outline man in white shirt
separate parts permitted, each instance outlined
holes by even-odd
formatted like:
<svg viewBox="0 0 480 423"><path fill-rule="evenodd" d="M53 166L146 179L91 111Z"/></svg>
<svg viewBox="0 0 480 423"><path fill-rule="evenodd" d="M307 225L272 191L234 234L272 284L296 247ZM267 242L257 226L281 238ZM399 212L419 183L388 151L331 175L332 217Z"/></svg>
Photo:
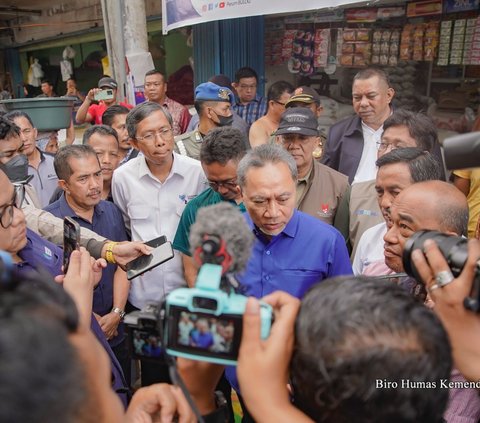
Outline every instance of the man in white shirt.
<svg viewBox="0 0 480 423"><path fill-rule="evenodd" d="M375 68L368 68L358 72L354 78L352 90L352 102L356 115L347 118L333 125L330 129L322 162L336 170L348 176L350 184L374 179L376 172L375 162L377 151L376 143L380 141L383 130L383 124L392 112L390 105L395 93L389 82L387 74L383 70Z"/></svg>
<svg viewBox="0 0 480 423"><path fill-rule="evenodd" d="M173 152L174 141L171 118L167 111L156 103L146 102L134 108L127 116L126 125L132 145L144 154L131 160L116 170L112 180L112 194L114 201L122 212L127 229L131 232L132 240L149 240L165 234L169 240L173 240L181 214L187 203L206 188L206 181L200 162L185 156L180 156ZM171 291L185 284L180 256L176 256L165 264L136 279L132 285L129 300L132 305L138 308L144 307L147 301L160 301Z"/></svg>
<svg viewBox="0 0 480 423"><path fill-rule="evenodd" d="M172 128L172 119L169 112L156 103L145 102L132 109L127 116L126 125L132 146L139 150L143 155L130 160L114 172L112 183L112 198L122 212L126 227L131 233L132 240L149 240L165 235L170 242L174 238L181 215L187 203L206 188L206 180L199 161L173 153L174 139ZM183 275L183 269L180 255L176 255L173 259L137 278L132 283L129 298L132 308L142 309L149 302L161 302L167 294L179 287L186 285ZM149 363L142 360L142 386L168 380L168 367L164 364Z"/></svg>

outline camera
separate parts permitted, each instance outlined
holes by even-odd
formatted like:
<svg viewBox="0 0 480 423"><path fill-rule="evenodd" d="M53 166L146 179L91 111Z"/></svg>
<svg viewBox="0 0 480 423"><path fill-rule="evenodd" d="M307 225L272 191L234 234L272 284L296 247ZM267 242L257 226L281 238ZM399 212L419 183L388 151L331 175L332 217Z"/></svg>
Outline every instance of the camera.
<svg viewBox="0 0 480 423"><path fill-rule="evenodd" d="M225 365L236 365L242 334L242 319L247 300L244 296L220 287L226 286L221 265L206 263L201 266L196 282L195 288L180 288L173 291L167 296L163 306L151 304L144 310L131 313L124 318L129 331L130 347L134 357L145 359L158 359L165 352L170 355ZM267 303L260 303L261 337L266 339L270 331L272 316L272 309Z"/></svg>
<svg viewBox="0 0 480 423"><path fill-rule="evenodd" d="M421 249L423 252L423 244L428 239L435 241L439 249L446 260L452 273L455 277L459 276L468 258L468 254L467 239L462 237L454 236L431 230L425 230L414 233L406 242L402 259L405 271L410 276L418 281L422 280L414 264L411 259L412 252L416 249ZM470 296L464 299L464 307L471 311L480 312L480 266L478 263L477 266Z"/></svg>

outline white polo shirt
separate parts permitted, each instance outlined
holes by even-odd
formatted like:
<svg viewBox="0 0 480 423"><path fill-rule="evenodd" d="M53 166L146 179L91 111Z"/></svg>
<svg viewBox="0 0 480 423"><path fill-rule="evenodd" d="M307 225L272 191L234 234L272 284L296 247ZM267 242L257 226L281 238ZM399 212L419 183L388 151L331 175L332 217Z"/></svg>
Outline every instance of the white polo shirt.
<svg viewBox="0 0 480 423"><path fill-rule="evenodd" d="M188 201L194 198L206 188L206 179L199 161L173 153L174 158L172 168L166 180L162 183L152 174L147 165L145 156L134 158L115 170L112 181L112 195L115 203L120 208L127 228L131 230L132 240L139 240L148 241L162 235L166 236L169 241L173 241L181 215ZM183 275L181 255L177 253L174 258L139 277L132 279L129 300L135 307L143 308L147 301L161 301L168 293L177 288L186 285Z"/></svg>

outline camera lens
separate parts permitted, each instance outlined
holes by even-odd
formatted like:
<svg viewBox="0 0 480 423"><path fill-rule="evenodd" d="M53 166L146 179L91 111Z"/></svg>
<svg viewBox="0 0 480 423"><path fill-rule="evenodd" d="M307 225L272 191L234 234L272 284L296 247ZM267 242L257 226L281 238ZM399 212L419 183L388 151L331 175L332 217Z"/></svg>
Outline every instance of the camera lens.
<svg viewBox="0 0 480 423"><path fill-rule="evenodd" d="M199 297L198 298L197 296L192 298L192 306L197 309L216 311L218 306L217 305L217 300L211 298Z"/></svg>
<svg viewBox="0 0 480 423"><path fill-rule="evenodd" d="M406 273L418 281L422 281L411 259L412 252L416 249L421 249L423 252L423 244L427 239L431 239L435 241L448 264L452 273L455 277L460 274L467 260L468 255L467 244L467 240L461 237L449 235L436 231L427 231L418 231L407 240L403 253L403 265Z"/></svg>

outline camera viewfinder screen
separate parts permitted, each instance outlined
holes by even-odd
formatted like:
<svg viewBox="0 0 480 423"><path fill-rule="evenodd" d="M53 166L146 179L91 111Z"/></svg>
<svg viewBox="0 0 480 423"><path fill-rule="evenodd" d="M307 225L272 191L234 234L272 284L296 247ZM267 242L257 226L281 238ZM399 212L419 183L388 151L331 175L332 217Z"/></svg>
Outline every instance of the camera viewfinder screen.
<svg viewBox="0 0 480 423"><path fill-rule="evenodd" d="M158 336L152 333L151 331L142 329L131 329L132 333L132 344L133 352L136 357L143 358L159 358L162 354L161 341Z"/></svg>
<svg viewBox="0 0 480 423"><path fill-rule="evenodd" d="M239 340L241 336L241 326L239 325L238 316L213 316L208 314L177 310L176 323L176 333L172 331L171 335L177 338L172 340L178 349L196 354L208 356L231 357L236 357L238 353Z"/></svg>

